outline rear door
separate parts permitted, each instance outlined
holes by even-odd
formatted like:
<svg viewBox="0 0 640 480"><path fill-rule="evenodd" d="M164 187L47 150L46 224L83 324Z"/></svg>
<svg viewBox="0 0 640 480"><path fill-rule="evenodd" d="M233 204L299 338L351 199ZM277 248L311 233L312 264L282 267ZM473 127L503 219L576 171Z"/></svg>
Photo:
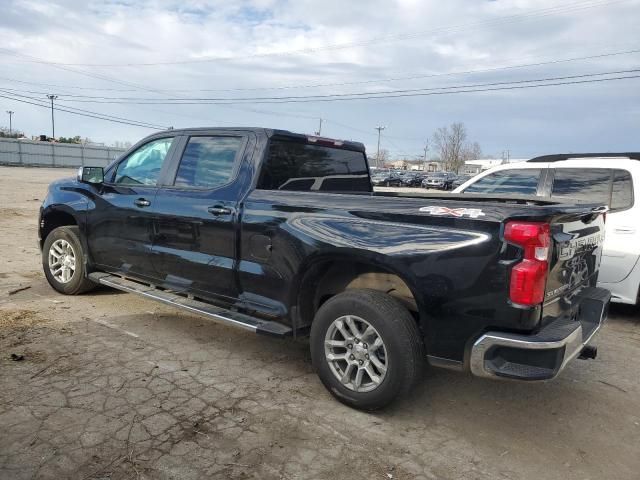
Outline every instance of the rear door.
<svg viewBox="0 0 640 480"><path fill-rule="evenodd" d="M180 159L168 174L165 183L158 191L156 198L156 218L154 226L154 265L164 283L177 290L187 291L211 299L232 302L238 297L238 290L234 272L236 257L236 244L239 203L246 180L237 180L242 156L251 141L255 142L253 134L239 134L211 135L201 134L182 137L180 150L175 157Z"/></svg>

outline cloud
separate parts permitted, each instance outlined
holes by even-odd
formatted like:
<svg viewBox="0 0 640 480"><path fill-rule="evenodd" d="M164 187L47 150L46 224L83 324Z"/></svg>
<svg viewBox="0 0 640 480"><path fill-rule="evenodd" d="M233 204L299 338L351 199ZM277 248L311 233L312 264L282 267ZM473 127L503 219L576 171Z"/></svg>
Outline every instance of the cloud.
<svg viewBox="0 0 640 480"><path fill-rule="evenodd" d="M2 77L43 84L68 85L64 88L21 84L0 78L0 87L36 91L22 94L42 97L45 92L74 95L168 97L295 95L329 94L484 83L627 69L638 65L640 54L518 69L377 82L371 80L469 71L640 48L632 35L640 18L639 0L566 2L522 0L491 1L453 0L446 2L405 0L360 2L294 0L201 1L197 0L82 1L5 0L0 17L0 46L57 63L143 63L221 58L210 62L142 67L53 67L13 55L2 54ZM309 133L317 129L317 117L324 117L323 134L359 140L374 148L377 124L387 125L382 142L394 154L420 154L423 141L439 126L456 121L466 122L470 135L490 154L509 148L516 157L566 150L621 150L634 149L638 99L637 79L608 83L513 91L366 101L225 107L212 105L155 106L67 103L76 107L175 127L200 125L261 125ZM63 136L80 135L107 142L136 139L146 134L146 130L58 113L57 130ZM49 120L47 111L2 99L15 112L15 124L33 134L49 132ZM281 88L317 84L333 84L325 87ZM288 55L276 53L299 50L306 52ZM112 90L78 90L74 86ZM334 84L367 82L353 85Z"/></svg>

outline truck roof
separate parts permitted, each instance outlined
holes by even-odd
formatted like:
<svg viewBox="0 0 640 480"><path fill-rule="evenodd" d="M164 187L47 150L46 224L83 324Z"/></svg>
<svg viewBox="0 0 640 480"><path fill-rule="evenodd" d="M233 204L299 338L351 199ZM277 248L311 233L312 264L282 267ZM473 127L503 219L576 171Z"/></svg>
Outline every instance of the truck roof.
<svg viewBox="0 0 640 480"><path fill-rule="evenodd" d="M228 133L241 131L246 132L250 132L266 134L268 137L287 138L295 140L321 144L332 146L345 148L364 152L365 148L364 143L331 138L321 136L297 133L281 129L274 129L259 127L197 127L195 128L189 128L173 129L157 133L163 133L165 132L174 134L179 133L208 132L213 132Z"/></svg>

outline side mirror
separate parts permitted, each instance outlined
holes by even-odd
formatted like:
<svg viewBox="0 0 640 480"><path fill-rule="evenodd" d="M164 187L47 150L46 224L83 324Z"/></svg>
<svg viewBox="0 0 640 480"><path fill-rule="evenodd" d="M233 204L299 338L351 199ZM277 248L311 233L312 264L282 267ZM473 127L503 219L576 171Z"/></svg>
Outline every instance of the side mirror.
<svg viewBox="0 0 640 480"><path fill-rule="evenodd" d="M102 167L89 167L85 166L79 168L77 176L77 180L80 182L92 184L102 184L104 181L104 172Z"/></svg>

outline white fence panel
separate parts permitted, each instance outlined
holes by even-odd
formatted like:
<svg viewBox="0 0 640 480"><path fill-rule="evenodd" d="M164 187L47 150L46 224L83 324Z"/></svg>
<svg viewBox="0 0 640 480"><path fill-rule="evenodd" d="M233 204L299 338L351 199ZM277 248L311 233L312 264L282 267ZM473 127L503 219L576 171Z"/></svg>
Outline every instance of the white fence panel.
<svg viewBox="0 0 640 480"><path fill-rule="evenodd" d="M15 165L61 167L75 167L84 165L105 167L116 157L123 153L124 149L91 145L87 146L74 144L64 144L14 139L0 138L0 165Z"/></svg>

